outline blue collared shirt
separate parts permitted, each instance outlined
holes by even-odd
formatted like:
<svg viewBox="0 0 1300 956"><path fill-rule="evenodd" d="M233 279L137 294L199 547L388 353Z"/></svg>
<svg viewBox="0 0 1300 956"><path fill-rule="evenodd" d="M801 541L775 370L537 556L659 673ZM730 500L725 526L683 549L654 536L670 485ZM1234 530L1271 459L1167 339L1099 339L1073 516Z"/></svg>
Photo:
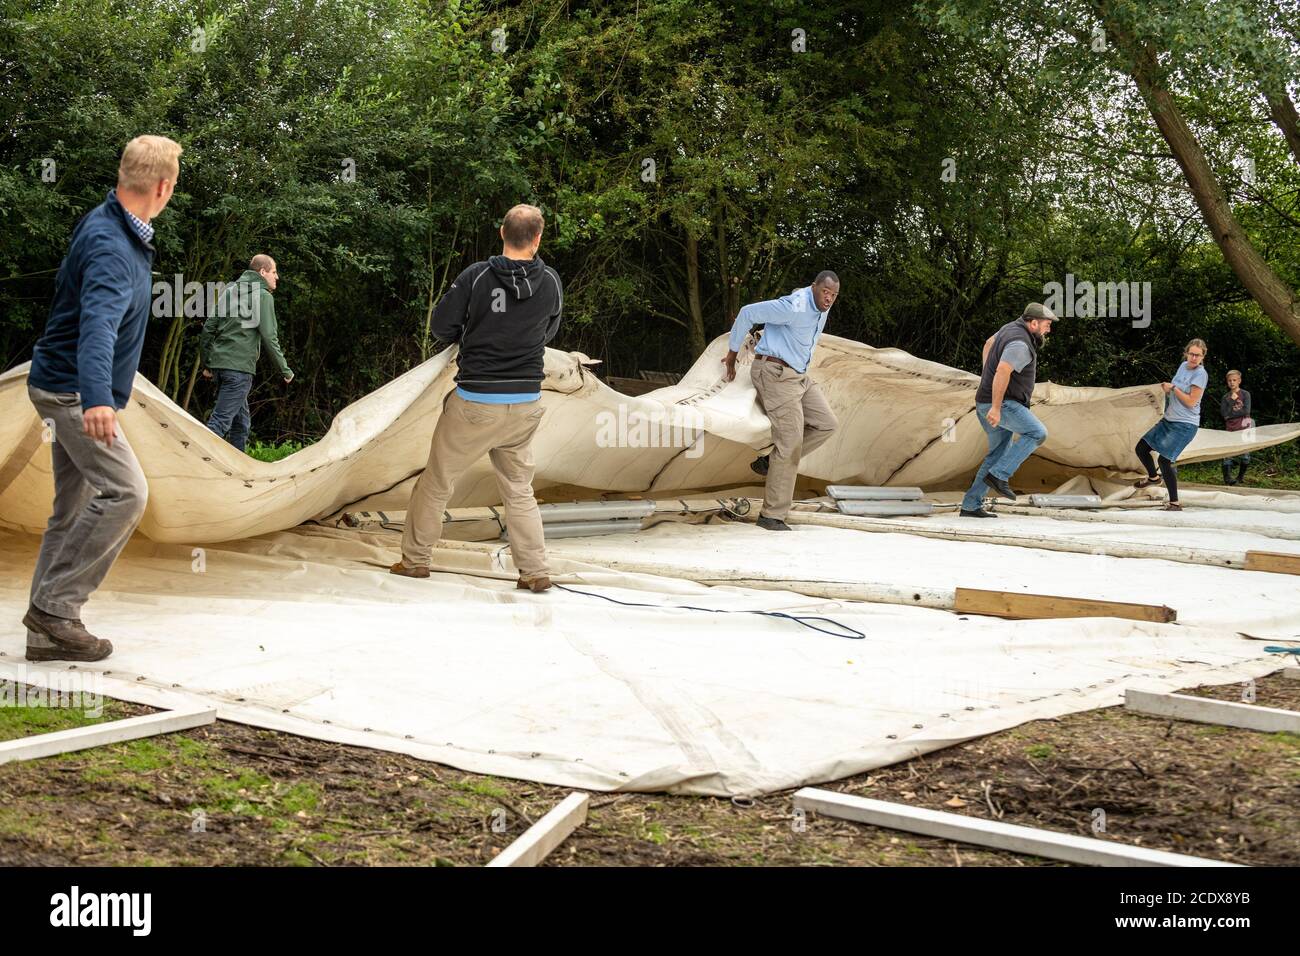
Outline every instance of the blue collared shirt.
<svg viewBox="0 0 1300 956"><path fill-rule="evenodd" d="M779 358L800 373L806 372L817 341L824 327L828 313L817 310L811 286L798 289L781 298L746 305L739 311L730 334L729 349L738 352L745 336L754 325L763 324L765 329L756 350L757 354Z"/></svg>
<svg viewBox="0 0 1300 956"><path fill-rule="evenodd" d="M129 223L140 238L147 244L151 243L154 234L154 230L152 226L137 217L124 207L123 210Z"/></svg>

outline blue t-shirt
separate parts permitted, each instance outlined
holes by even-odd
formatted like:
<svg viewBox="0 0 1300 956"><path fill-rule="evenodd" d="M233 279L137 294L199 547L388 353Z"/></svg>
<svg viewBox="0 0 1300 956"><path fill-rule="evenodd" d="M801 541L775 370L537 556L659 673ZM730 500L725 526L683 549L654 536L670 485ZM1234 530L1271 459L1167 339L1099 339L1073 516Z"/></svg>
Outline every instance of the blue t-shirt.
<svg viewBox="0 0 1300 956"><path fill-rule="evenodd" d="M484 393L472 392L458 386L455 391L458 396L467 401L485 404L519 404L540 400L540 391L523 393Z"/></svg>
<svg viewBox="0 0 1300 956"><path fill-rule="evenodd" d="M1172 379L1173 385L1187 395L1197 386L1202 388L1202 399L1208 382L1208 375L1203 365L1193 370L1184 361ZM1182 422L1199 426L1201 402L1189 408L1171 392L1166 397L1165 419L1174 422Z"/></svg>
<svg viewBox="0 0 1300 956"><path fill-rule="evenodd" d="M1018 372L1023 370L1030 362L1032 358L1028 345L1021 341L1012 341L1004 348L1000 358L1000 362L1005 362L1011 366L1014 371Z"/></svg>

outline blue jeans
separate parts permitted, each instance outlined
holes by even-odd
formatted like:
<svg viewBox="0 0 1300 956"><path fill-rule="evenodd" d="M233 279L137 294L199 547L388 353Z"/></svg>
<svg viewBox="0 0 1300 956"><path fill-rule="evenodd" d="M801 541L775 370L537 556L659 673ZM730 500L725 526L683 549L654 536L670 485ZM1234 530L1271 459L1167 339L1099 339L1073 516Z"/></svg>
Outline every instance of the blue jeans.
<svg viewBox="0 0 1300 956"><path fill-rule="evenodd" d="M996 428L989 425L986 417L992 403L976 403L977 416L988 438L989 451L976 474L974 482L964 497L961 506L963 510L979 510L986 493L985 476L990 474L1005 481L1009 479L1021 465L1048 437L1047 429L1022 403L1004 399L1001 408L1001 418ZM1017 441L1012 441L1013 436L1019 436Z"/></svg>
<svg viewBox="0 0 1300 956"><path fill-rule="evenodd" d="M212 369L213 374L218 390L215 406L206 426L217 435L223 438L240 451L245 449L250 427L250 414L248 399L254 374L228 369Z"/></svg>

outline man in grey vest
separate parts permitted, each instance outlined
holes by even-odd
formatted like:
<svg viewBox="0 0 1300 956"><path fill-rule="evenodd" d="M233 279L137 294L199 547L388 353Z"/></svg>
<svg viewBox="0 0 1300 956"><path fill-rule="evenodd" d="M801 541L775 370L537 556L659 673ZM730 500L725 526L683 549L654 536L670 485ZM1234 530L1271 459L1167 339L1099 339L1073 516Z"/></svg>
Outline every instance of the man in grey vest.
<svg viewBox="0 0 1300 956"><path fill-rule="evenodd" d="M989 450L961 504L961 517L990 518L997 516L981 507L987 487L997 495L1012 500L1017 498L1008 481L1019 467L1047 438L1046 428L1029 410L1036 374L1037 354L1057 317L1042 303L1030 303L1019 318L1005 325L986 341L983 351L983 369L976 395L976 413L988 439Z"/></svg>

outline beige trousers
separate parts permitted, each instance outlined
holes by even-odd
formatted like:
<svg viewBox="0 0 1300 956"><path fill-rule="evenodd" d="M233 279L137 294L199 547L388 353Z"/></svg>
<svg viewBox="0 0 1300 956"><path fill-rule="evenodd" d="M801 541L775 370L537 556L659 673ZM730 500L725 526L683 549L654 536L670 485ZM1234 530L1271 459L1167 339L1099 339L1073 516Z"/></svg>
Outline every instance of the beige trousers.
<svg viewBox="0 0 1300 956"><path fill-rule="evenodd" d="M448 396L434 431L428 462L414 489L408 508L402 542L402 563L408 567L428 567L432 550L441 537L445 509L457 479L466 469L487 454L495 470L500 495L504 504L512 557L521 577L529 579L548 575L542 521L532 487L534 468L530 442L544 414L540 401L506 405L493 405L466 401L453 392Z"/></svg>
<svg viewBox="0 0 1300 956"><path fill-rule="evenodd" d="M811 452L827 441L838 426L837 420L819 387L807 374L773 362L757 359L751 367L751 377L756 389L760 405L770 421L774 448L770 456L761 516L784 520L791 508L798 469L802 456Z"/></svg>

